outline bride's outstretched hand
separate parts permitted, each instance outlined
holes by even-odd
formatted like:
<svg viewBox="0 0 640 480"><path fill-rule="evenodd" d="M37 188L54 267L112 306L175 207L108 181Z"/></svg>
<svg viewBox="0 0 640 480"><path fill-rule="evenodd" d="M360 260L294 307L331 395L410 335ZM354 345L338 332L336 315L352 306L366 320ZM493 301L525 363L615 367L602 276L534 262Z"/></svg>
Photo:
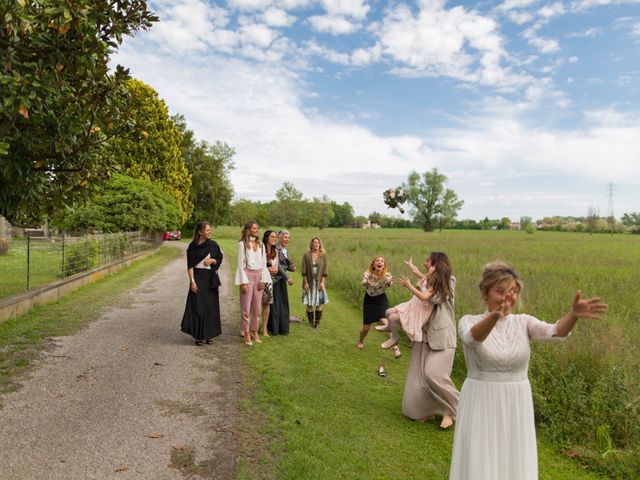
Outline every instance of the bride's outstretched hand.
<svg viewBox="0 0 640 480"><path fill-rule="evenodd" d="M576 317L592 319L598 319L606 312L608 305L601 302L600 297L594 297L584 300L581 299L582 293L579 289L575 295L572 305L572 312Z"/></svg>

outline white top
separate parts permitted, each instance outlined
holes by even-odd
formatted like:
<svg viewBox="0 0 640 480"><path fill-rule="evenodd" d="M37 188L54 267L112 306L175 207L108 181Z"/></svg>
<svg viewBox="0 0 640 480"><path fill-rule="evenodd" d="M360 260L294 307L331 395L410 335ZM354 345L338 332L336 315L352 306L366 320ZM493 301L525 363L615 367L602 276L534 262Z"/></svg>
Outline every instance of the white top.
<svg viewBox="0 0 640 480"><path fill-rule="evenodd" d="M237 267L235 281L236 285L248 284L249 282L245 269L254 271L258 270L262 270L261 283L272 283L271 276L267 268L266 255L264 245L256 251L250 249L246 249L243 242L238 243Z"/></svg>
<svg viewBox="0 0 640 480"><path fill-rule="evenodd" d="M498 320L490 333L483 342L478 342L473 339L470 331L473 326L487 316L488 312L477 315L466 315L459 320L458 329L464 347L465 359L467 367L467 377L478 380L497 381L522 380L527 379L527 373L530 356L530 341L551 340L563 340L565 337L555 337L556 331L556 324L547 323L527 314L511 314Z"/></svg>
<svg viewBox="0 0 640 480"><path fill-rule="evenodd" d="M211 258L209 253L203 258L204 259L194 266L194 268L203 269L211 269L211 266L209 265L205 265L203 261Z"/></svg>

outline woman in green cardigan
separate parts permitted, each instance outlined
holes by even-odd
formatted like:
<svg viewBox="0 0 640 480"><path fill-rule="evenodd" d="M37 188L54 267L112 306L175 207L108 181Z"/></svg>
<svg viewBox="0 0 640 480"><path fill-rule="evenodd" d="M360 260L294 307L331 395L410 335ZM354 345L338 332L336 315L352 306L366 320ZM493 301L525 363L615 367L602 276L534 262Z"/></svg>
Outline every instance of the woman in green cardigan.
<svg viewBox="0 0 640 480"><path fill-rule="evenodd" d="M303 255L302 266L301 272L303 280L303 289L302 302L306 305L307 317L310 325L314 328L318 328L322 316L323 306L329 302L328 296L326 290L326 279L328 272L328 260L322 242L318 237L312 238L309 246L310 250Z"/></svg>

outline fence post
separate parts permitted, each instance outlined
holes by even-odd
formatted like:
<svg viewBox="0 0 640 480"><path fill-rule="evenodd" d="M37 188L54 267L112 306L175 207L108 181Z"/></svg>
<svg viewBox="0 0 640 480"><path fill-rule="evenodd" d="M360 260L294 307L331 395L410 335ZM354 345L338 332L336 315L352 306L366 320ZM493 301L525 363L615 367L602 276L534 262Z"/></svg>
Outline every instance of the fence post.
<svg viewBox="0 0 640 480"><path fill-rule="evenodd" d="M64 280L65 276L65 235L63 232L62 237L62 258L61 267L62 277Z"/></svg>
<svg viewBox="0 0 640 480"><path fill-rule="evenodd" d="M30 237L31 236L27 235L27 291L29 291L30 287Z"/></svg>

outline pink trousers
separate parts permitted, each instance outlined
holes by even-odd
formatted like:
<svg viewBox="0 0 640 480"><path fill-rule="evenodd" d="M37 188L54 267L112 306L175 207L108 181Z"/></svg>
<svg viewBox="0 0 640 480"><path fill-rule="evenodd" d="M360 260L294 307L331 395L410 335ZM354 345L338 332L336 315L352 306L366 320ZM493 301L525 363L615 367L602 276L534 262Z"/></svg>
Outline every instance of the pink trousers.
<svg viewBox="0 0 640 480"><path fill-rule="evenodd" d="M248 290L246 294L242 292L242 285L240 288L240 300L241 312L240 331L244 333L248 331L257 331L259 324L259 318L262 295L262 290L258 290L262 277L262 270L244 269L249 281L248 286Z"/></svg>

